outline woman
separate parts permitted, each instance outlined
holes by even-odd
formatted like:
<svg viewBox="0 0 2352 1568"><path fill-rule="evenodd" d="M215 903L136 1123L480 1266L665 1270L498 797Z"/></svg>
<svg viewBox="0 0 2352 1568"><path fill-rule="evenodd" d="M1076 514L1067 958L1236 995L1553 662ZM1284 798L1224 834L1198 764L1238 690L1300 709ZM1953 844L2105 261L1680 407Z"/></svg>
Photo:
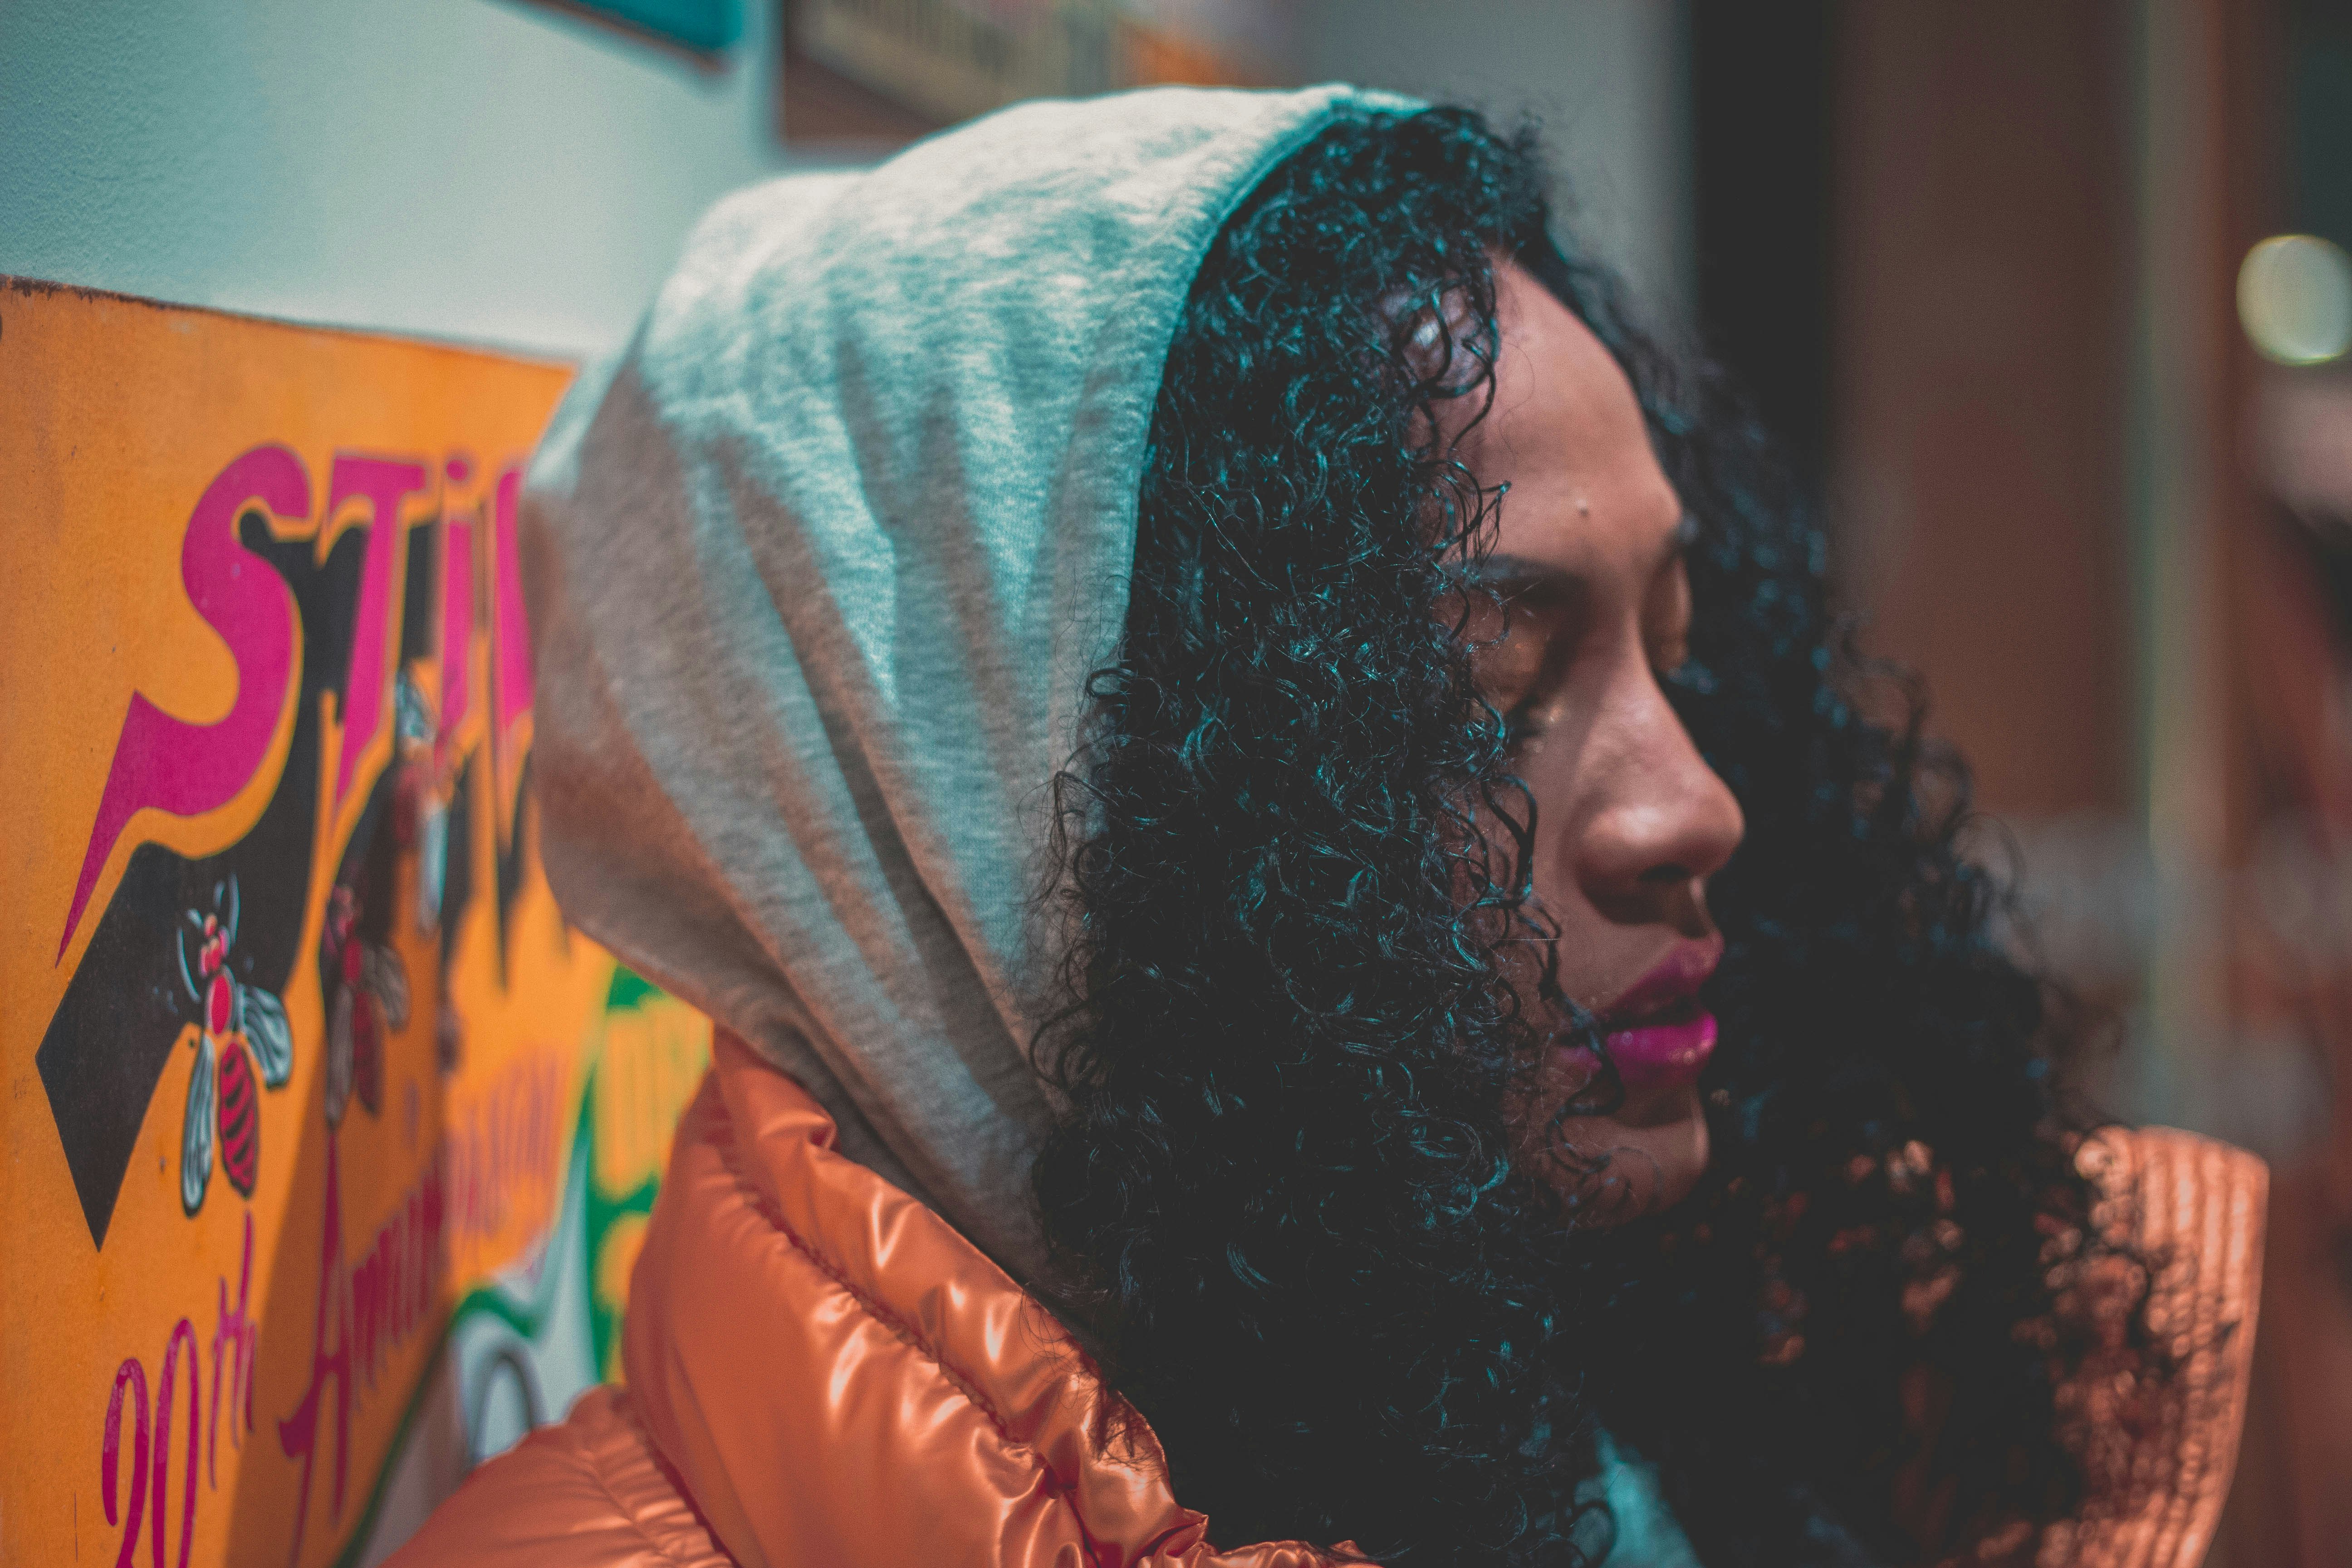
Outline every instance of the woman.
<svg viewBox="0 0 2352 1568"><path fill-rule="evenodd" d="M1874 721L1822 607L1820 537L1772 487L1759 440L1706 377L1674 390L1592 272L1555 249L1534 160L1469 115L1334 88L1288 95L1163 91L1011 110L859 174L793 177L731 199L706 220L622 364L574 392L532 472L525 567L539 650L537 769L546 864L573 919L718 1023L714 1073L686 1119L633 1283L623 1392L604 1389L468 1482L401 1562L1058 1563L2195 1563L2228 1482L2252 1323L2260 1166L2179 1134L2084 1134L2055 1088L2067 1041L1989 930L1994 890L1955 848L1966 791L1904 722Z"/></svg>

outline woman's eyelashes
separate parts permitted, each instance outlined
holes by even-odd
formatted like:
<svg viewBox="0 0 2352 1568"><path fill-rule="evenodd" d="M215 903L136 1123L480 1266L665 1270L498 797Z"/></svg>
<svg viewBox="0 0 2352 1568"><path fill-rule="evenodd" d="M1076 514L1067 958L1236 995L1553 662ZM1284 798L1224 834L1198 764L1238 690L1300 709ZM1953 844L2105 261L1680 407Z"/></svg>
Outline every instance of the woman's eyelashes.
<svg viewBox="0 0 2352 1568"><path fill-rule="evenodd" d="M1473 662L1481 696L1502 716L1508 737L1515 743L1531 731L1538 712L1559 687L1560 649L1570 641L1557 605L1542 603L1542 596L1505 586L1491 591L1491 609L1478 616Z"/></svg>
<svg viewBox="0 0 2352 1568"><path fill-rule="evenodd" d="M1537 719L1532 705L1523 702L1503 710L1505 741L1507 746L1517 748L1535 736L1541 727Z"/></svg>
<svg viewBox="0 0 2352 1568"><path fill-rule="evenodd" d="M1660 574L1643 614L1645 642L1650 661L1661 682L1672 682L1691 660L1692 598L1685 558L1678 548ZM1687 526L1677 534L1687 534Z"/></svg>
<svg viewBox="0 0 2352 1568"><path fill-rule="evenodd" d="M1559 606L1513 605L1498 637L1479 647L1477 665L1480 692L1503 719L1507 742L1516 746L1538 736L1560 714L1578 679L1579 661L1605 655L1570 615ZM1689 605L1686 587L1679 595L1666 594L1639 631L1644 658L1653 678L1663 687L1672 684L1691 662Z"/></svg>

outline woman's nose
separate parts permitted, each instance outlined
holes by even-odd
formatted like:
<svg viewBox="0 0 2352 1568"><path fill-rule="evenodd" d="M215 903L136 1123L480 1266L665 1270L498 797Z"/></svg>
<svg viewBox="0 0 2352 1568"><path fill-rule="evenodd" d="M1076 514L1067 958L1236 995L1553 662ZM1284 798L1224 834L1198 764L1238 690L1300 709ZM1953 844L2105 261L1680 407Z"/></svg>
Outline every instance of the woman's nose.
<svg viewBox="0 0 2352 1568"><path fill-rule="evenodd" d="M1612 706L1612 742L1601 750L1607 762L1604 776L1592 780L1601 804L1585 818L1577 853L1578 873L1589 899L1613 920L1648 921L1697 914L1702 884L1728 860L1744 836L1744 815L1729 788L1706 762L1654 677L1643 667L1637 689L1624 692Z"/></svg>

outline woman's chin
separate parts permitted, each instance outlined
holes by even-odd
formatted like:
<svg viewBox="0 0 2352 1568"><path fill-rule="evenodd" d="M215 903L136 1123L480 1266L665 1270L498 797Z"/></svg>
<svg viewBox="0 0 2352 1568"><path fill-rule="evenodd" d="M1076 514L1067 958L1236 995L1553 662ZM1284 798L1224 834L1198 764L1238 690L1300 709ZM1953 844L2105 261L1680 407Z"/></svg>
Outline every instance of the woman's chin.
<svg viewBox="0 0 2352 1568"><path fill-rule="evenodd" d="M1578 1178L1561 1172L1560 1194L1579 1223L1613 1226L1662 1213L1688 1197L1706 1170L1710 1152L1709 1132L1696 1085L1687 1083L1649 1094L1631 1096L1617 1115L1572 1122L1569 1133L1578 1166L1600 1168Z"/></svg>

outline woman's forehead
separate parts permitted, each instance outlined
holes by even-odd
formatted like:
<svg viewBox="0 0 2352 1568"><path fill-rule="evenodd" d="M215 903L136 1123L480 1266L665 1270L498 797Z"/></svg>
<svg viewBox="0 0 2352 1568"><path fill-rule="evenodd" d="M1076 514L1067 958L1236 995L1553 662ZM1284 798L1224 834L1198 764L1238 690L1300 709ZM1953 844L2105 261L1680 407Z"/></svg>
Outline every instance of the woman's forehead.
<svg viewBox="0 0 2352 1568"><path fill-rule="evenodd" d="M1680 527L1681 505L1656 458L1638 401L1622 367L1589 327L1525 271L1507 262L1496 268L1496 301L1500 339L1493 405L1486 419L1465 436L1460 451L1485 485L1509 483L1509 500L1503 510L1497 548L1513 555L1580 566L1599 566L1597 556L1628 552L1628 564L1652 560Z"/></svg>

